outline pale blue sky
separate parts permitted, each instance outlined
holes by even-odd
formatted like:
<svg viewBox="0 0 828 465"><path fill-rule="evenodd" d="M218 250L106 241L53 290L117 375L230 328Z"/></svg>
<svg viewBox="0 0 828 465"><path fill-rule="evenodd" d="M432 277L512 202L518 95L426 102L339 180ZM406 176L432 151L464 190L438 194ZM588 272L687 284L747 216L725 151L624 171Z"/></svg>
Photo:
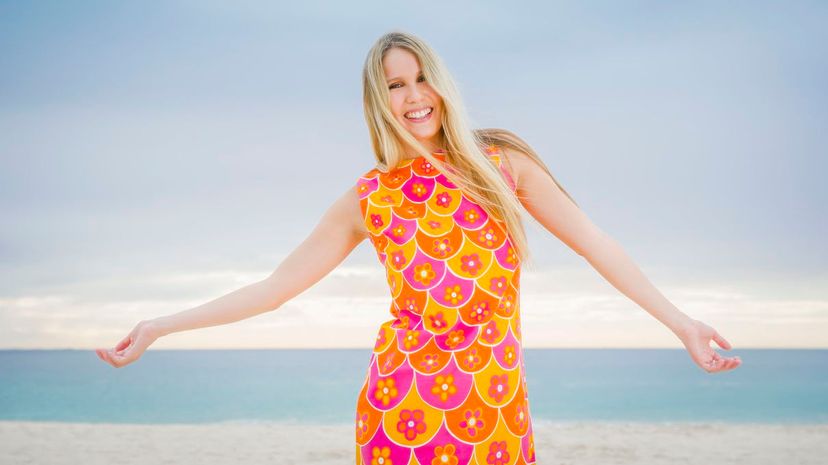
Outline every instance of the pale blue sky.
<svg viewBox="0 0 828 465"><path fill-rule="evenodd" d="M828 124L828 4L821 2L358 2L59 2L4 2L0 2L0 211L4 219L0 237L0 347L93 347L115 342L139 320L189 308L266 276L312 230L324 208L374 164L362 113L360 72L368 47L384 32L398 28L422 36L441 55L458 82L475 127L505 127L526 138L595 223L617 239L659 289L682 310L715 326L738 347L828 346L828 206L826 131ZM524 274L526 346L677 346L675 338L553 236L529 224L534 266ZM157 344L169 347L318 346L310 336L296 337L296 327L317 327L331 346L370 346L379 323L390 318L383 272L366 241L330 276L281 310L232 325L173 335Z"/></svg>

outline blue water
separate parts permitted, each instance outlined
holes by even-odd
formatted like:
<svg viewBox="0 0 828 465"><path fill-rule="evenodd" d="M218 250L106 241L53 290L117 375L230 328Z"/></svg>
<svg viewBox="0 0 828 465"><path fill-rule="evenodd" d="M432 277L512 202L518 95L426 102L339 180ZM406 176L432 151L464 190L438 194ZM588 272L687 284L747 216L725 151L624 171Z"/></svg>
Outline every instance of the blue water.
<svg viewBox="0 0 828 465"><path fill-rule="evenodd" d="M92 350L0 350L0 420L139 423L193 423L235 421L282 421L292 423L351 424L358 393L365 376L371 349L325 350L149 350L136 363L117 369L101 361ZM683 349L525 349L530 410L535 421L696 421L786 423L828 423L828 350L732 350L727 355L740 355L744 365L731 372L709 374L696 367Z"/></svg>

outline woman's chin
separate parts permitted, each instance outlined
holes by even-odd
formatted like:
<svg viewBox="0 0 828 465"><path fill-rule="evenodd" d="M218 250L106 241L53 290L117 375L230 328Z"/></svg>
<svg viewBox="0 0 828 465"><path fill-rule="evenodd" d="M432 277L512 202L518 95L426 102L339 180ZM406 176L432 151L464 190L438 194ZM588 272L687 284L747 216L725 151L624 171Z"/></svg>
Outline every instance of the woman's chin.
<svg viewBox="0 0 828 465"><path fill-rule="evenodd" d="M419 140L429 140L436 136L439 132L439 128L428 128L431 130L424 130L424 128L409 128L409 132L416 138Z"/></svg>

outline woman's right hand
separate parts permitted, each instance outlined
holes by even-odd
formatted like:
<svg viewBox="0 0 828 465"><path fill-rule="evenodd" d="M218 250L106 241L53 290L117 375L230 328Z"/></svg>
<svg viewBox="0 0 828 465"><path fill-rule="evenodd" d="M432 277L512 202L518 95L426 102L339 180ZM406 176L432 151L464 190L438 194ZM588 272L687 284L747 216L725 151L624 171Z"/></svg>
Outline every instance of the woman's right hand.
<svg viewBox="0 0 828 465"><path fill-rule="evenodd" d="M153 321L142 320L136 325L134 329L113 348L106 349L102 348L96 348L95 351L99 358L117 368L121 367L138 360L147 348L159 338L161 334Z"/></svg>
<svg viewBox="0 0 828 465"><path fill-rule="evenodd" d="M710 373L725 371L734 369L740 366L742 362L740 356L730 357L723 357L710 346L712 340L721 348L727 350L732 350L732 345L713 328L706 324L698 320L690 319L690 323L686 327L682 328L680 339L685 346L692 360L702 369Z"/></svg>

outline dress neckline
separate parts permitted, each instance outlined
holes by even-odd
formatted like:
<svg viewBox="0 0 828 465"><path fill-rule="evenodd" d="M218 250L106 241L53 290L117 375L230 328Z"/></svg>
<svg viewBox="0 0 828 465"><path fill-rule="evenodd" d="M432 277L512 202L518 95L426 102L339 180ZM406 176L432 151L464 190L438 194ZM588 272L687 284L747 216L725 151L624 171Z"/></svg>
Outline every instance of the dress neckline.
<svg viewBox="0 0 828 465"><path fill-rule="evenodd" d="M402 164L404 164L412 162L420 159L424 159L426 157L422 155L419 155L419 156L411 158L406 158L401 161ZM445 150L440 149L435 151L431 152L431 155L440 158L444 157L446 154Z"/></svg>

